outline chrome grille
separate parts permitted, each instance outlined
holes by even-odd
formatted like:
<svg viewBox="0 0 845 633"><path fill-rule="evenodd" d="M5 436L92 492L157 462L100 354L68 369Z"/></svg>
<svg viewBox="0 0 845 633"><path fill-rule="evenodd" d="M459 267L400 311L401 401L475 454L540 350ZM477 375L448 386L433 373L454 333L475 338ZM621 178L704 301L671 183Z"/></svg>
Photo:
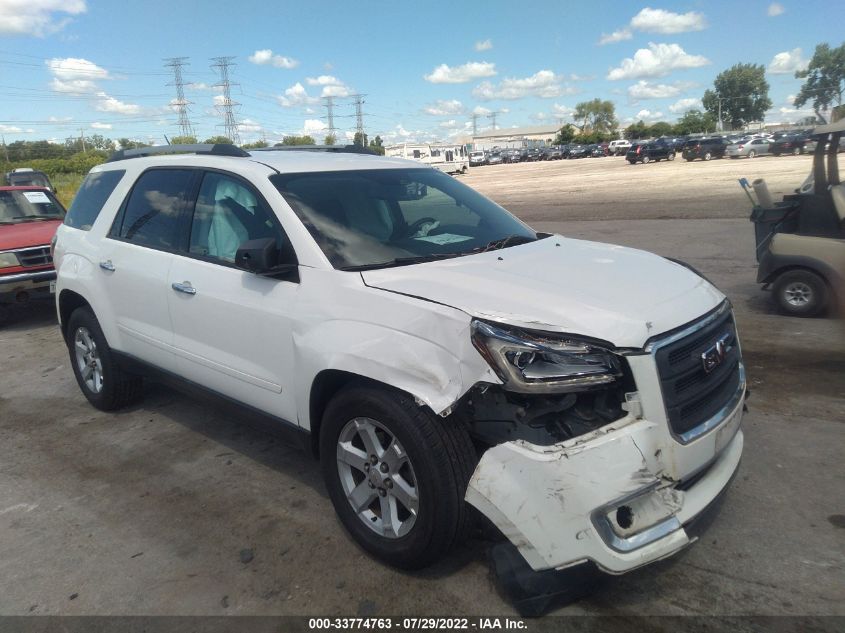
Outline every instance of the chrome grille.
<svg viewBox="0 0 845 633"><path fill-rule="evenodd" d="M14 251L22 267L33 267L44 266L52 264L52 259L49 246L38 247L23 249Z"/></svg>

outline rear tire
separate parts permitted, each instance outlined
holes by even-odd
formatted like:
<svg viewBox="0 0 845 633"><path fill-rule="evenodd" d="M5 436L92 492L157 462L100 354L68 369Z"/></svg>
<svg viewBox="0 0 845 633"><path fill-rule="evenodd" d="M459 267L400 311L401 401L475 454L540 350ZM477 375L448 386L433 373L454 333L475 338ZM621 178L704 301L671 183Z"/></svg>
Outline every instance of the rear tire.
<svg viewBox="0 0 845 633"><path fill-rule="evenodd" d="M323 417L320 435L321 468L331 500L343 525L363 549L389 564L406 569L415 569L430 565L467 536L471 525L470 509L464 500L468 483L477 463L477 457L465 426L455 417L444 419L417 405L413 398L405 394L367 386L356 386L342 391L331 400ZM387 524L381 519L385 512L391 517ZM414 513L406 502L416 506Z"/></svg>
<svg viewBox="0 0 845 633"><path fill-rule="evenodd" d="M755 158L756 156L756 151L754 150L750 150L748 154L748 158L751 159Z"/></svg>
<svg viewBox="0 0 845 633"><path fill-rule="evenodd" d="M650 162L650 158L648 155L644 155L642 159L643 164L646 164Z"/></svg>
<svg viewBox="0 0 845 633"><path fill-rule="evenodd" d="M800 155L802 152L800 148L794 148L792 152L793 155L796 156Z"/></svg>
<svg viewBox="0 0 845 633"><path fill-rule="evenodd" d="M676 156L674 152L670 152L667 157L668 162L669 161L673 161L675 159L675 155Z"/></svg>
<svg viewBox="0 0 845 633"><path fill-rule="evenodd" d="M829 292L826 282L817 274L809 270L800 269L787 271L779 276L773 284L773 295L780 311L787 315L801 317L812 317L820 313L827 305L829 298Z"/></svg>
<svg viewBox="0 0 845 633"><path fill-rule="evenodd" d="M710 152L706 152L703 158L706 161L710 161L712 157L712 155Z"/></svg>
<svg viewBox="0 0 845 633"><path fill-rule="evenodd" d="M96 318L90 309L83 307L75 310L68 320L67 342L71 365L79 387L87 399L95 408L105 411L111 411L125 406L139 399L143 392L143 379L139 376L127 373L121 369L106 339Z"/></svg>

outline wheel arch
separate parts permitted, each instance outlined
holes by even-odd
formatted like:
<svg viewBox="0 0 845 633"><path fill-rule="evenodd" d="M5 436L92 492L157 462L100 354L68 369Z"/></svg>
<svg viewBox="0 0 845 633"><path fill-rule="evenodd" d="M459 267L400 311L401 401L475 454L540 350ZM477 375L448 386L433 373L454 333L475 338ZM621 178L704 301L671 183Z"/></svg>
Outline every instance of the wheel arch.
<svg viewBox="0 0 845 633"><path fill-rule="evenodd" d="M58 303L58 310L61 332L64 339L67 340L67 330L68 322L72 313L77 309L81 307L86 307L91 308L90 304L83 296L72 290L65 289L60 292Z"/></svg>

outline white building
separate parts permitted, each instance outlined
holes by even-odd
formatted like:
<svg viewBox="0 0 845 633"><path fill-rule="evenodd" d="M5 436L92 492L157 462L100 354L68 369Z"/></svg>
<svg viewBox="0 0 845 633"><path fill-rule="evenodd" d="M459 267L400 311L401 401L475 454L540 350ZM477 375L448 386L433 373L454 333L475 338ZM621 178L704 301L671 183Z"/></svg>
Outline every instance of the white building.
<svg viewBox="0 0 845 633"><path fill-rule="evenodd" d="M488 131L473 135L472 140L473 149L480 150L489 150L495 148L515 148L519 149L551 145L562 125L540 125L527 127L505 128Z"/></svg>

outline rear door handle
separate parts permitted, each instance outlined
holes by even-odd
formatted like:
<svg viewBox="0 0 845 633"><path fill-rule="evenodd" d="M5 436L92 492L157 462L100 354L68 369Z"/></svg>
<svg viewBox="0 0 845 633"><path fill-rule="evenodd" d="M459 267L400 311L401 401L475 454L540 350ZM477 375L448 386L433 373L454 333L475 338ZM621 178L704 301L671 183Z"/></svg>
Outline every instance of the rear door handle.
<svg viewBox="0 0 845 633"><path fill-rule="evenodd" d="M191 284L188 280L183 282L175 282L171 284L173 290L183 293L191 295L196 295L197 291Z"/></svg>
<svg viewBox="0 0 845 633"><path fill-rule="evenodd" d="M99 267L104 270L112 272L115 271L115 267L110 259L103 261L99 262Z"/></svg>

